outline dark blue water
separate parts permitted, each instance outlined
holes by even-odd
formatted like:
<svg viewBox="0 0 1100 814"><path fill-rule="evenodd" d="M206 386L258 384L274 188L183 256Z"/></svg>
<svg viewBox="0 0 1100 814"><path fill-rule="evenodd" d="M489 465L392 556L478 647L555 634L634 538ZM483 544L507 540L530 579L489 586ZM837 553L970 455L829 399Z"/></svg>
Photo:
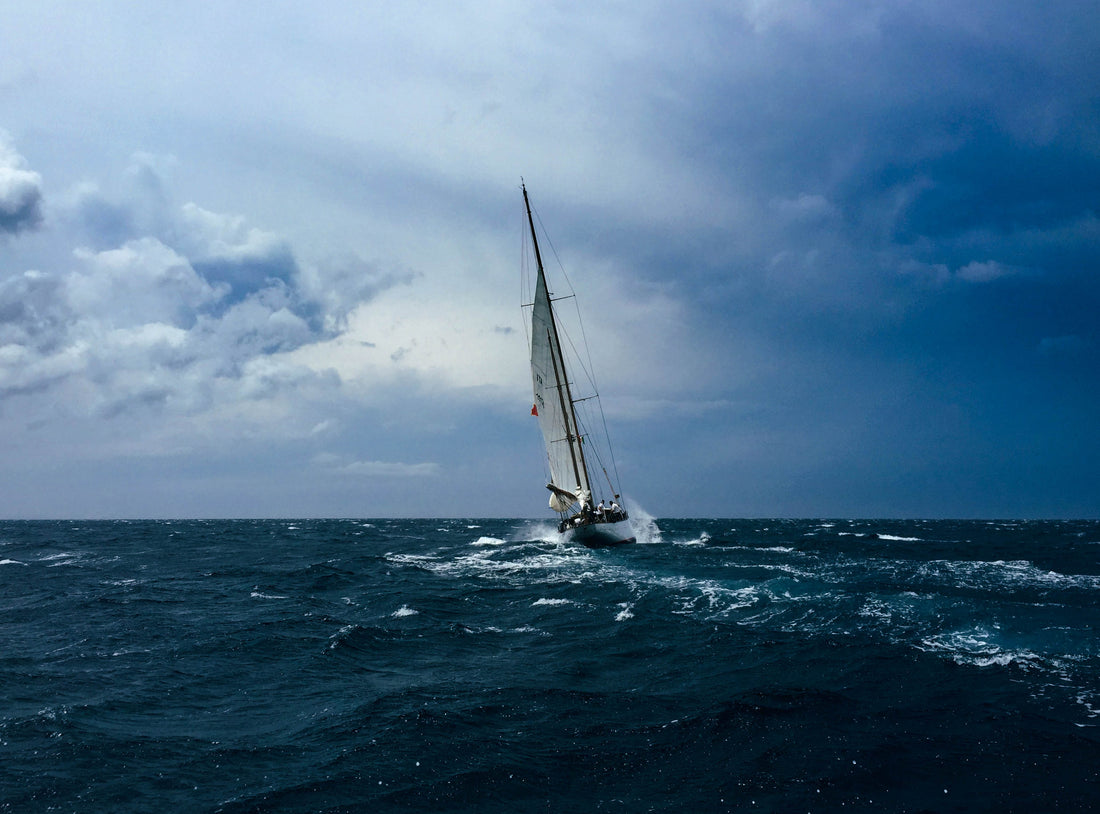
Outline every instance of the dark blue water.
<svg viewBox="0 0 1100 814"><path fill-rule="evenodd" d="M0 522L0 811L129 812L562 811L1080 811L1100 804L1100 522L916 522L663 520L642 530L640 545L595 551L552 543L548 525L494 520Z"/></svg>

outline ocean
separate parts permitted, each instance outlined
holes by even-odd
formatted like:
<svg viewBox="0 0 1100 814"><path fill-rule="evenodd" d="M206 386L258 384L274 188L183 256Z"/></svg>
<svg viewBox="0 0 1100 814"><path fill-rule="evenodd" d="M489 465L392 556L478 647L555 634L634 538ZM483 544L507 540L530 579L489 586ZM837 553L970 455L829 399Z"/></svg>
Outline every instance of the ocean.
<svg viewBox="0 0 1100 814"><path fill-rule="evenodd" d="M639 543L594 551L556 542L551 523L513 520L0 521L0 812L592 812L1081 811L1100 807L1100 521L653 520L635 512Z"/></svg>

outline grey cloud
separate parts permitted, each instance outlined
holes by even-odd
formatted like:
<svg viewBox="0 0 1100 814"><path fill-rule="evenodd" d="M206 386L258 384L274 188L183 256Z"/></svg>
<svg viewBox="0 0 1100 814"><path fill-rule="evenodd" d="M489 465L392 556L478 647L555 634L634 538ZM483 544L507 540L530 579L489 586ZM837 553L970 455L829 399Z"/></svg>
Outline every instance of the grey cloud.
<svg viewBox="0 0 1100 814"><path fill-rule="evenodd" d="M373 262L367 261L353 254L346 254L327 258L302 268L297 278L298 288L302 301L303 315L310 319L316 329L331 334L345 329L347 316L359 305L373 299L383 292L396 286L409 284L420 275L408 269L388 270Z"/></svg>
<svg viewBox="0 0 1100 814"><path fill-rule="evenodd" d="M115 399L103 407L98 413L104 418L114 418L132 412L138 408L147 408L158 409L163 407L173 395L173 390L165 386L150 386L139 391Z"/></svg>
<svg viewBox="0 0 1100 814"><path fill-rule="evenodd" d="M982 228L1000 231L1041 228L1070 219L1093 207L1092 192L1100 183L1100 156L1096 155L1093 117L1098 71L1077 71L1056 48L1042 47L1027 28L1004 25L1007 19L1028 19L1049 35L1053 14L1035 14L1027 4L987 5L967 11L936 3L924 5L839 4L807 23L770 14L768 27L748 31L729 20L715 35L731 39L723 52L714 41L705 70L665 77L688 103L678 132L684 147L728 168L723 177L765 199L823 195L843 214L849 238L864 240L877 234L883 245L954 238ZM1058 33L1070 53L1094 52L1098 17L1095 7L1081 6L1078 33ZM954 256L942 258L957 266L975 259Z"/></svg>
<svg viewBox="0 0 1100 814"><path fill-rule="evenodd" d="M71 309L60 291L63 283L57 276L35 271L29 271L0 281L0 346L19 346L31 349L39 353L48 353L57 349L63 343L73 317Z"/></svg>
<svg viewBox="0 0 1100 814"><path fill-rule="evenodd" d="M283 285L273 285L233 305L222 313L202 315L194 332L196 340L212 352L218 351L228 359L239 361L259 355L294 349L316 337L306 322L292 310L291 292Z"/></svg>
<svg viewBox="0 0 1100 814"><path fill-rule="evenodd" d="M297 260L288 242L274 233L250 225L243 216L213 212L191 202L178 206L173 203L171 191L163 173L174 164L174 159L139 153L133 157L118 189L110 194L89 181L77 186L59 208L61 218L75 226L90 249L97 251L109 250L133 241L154 238L186 259L193 269L214 287L223 288L225 303L238 302L274 281L291 282L298 272Z"/></svg>
<svg viewBox="0 0 1100 814"><path fill-rule="evenodd" d="M42 354L32 349L15 345L0 348L0 395L26 395L41 393L81 372L86 367L80 349L68 348L56 354Z"/></svg>
<svg viewBox="0 0 1100 814"><path fill-rule="evenodd" d="M171 157L136 152L120 176L104 188L98 183L84 180L54 202L53 211L59 222L75 232L81 245L94 250L111 249L131 240L153 236L174 247L175 221L179 219L179 211L174 209L168 185L163 175L176 163Z"/></svg>
<svg viewBox="0 0 1100 814"><path fill-rule="evenodd" d="M42 206L43 198L41 177L38 173L27 169L25 160L10 146L8 136L0 130L0 233L13 234L38 227L42 221Z"/></svg>
<svg viewBox="0 0 1100 814"><path fill-rule="evenodd" d="M210 282L227 284L231 290L230 301L237 301L275 281L290 282L297 273L297 262L289 245L275 234L248 225L243 217L219 214L205 210L191 202L183 206L175 226L175 245L192 259L196 267Z"/></svg>
<svg viewBox="0 0 1100 814"><path fill-rule="evenodd" d="M745 323L774 340L818 322L813 340L838 346L850 339L833 322L843 314L853 329L886 339L906 320L922 318L964 330L965 309L987 301L990 336L1012 335L1011 296L1035 303L1044 285L1052 290L1074 279L1084 302L1096 303L1100 289L1088 270L1096 264L1095 189L1100 188L1100 166L1095 115L1100 76L1093 55L1100 46L1100 14L1094 4L1074 3L1055 12L1029 4L857 3L803 7L789 15L780 3L713 10L709 25L658 18L676 32L667 51L643 64L645 112L657 151L707 170L721 200L736 201L725 226L658 231L630 222L607 253L634 259L637 272L661 284L675 268L676 286L690 298L700 288L718 305L742 309ZM1080 330L1072 309L1055 308L1066 334Z"/></svg>
<svg viewBox="0 0 1100 814"><path fill-rule="evenodd" d="M105 249L118 246L140 234L134 219L135 207L107 199L95 185L85 184L74 190L64 215L76 224L81 234L83 245L93 249Z"/></svg>

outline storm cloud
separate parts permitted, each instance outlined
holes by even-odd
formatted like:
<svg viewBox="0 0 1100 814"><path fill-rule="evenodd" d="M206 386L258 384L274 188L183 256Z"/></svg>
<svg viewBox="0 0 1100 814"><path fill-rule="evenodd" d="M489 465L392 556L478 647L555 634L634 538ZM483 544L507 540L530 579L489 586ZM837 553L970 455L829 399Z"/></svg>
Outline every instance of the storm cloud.
<svg viewBox="0 0 1100 814"><path fill-rule="evenodd" d="M393 9L339 3L308 10L248 7L184 15L162 3L139 16L112 2L83 19L50 17L51 48L40 46L46 11L0 12L10 44L0 66L0 349L0 420L6 439L7 514L537 514L542 508L537 431L531 426L517 281L522 230L520 176L579 295L627 491L654 514L1094 516L1100 509L1094 406L1100 391L1100 219L1100 13L1093 4L744 1L732 3L543 4L528 8L471 4Z"/></svg>

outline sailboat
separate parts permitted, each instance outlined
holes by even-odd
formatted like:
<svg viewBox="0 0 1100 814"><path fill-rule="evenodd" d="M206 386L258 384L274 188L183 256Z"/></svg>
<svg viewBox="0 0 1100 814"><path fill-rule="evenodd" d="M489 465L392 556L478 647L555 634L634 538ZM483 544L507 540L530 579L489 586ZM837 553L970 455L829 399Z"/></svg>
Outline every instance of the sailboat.
<svg viewBox="0 0 1100 814"><path fill-rule="evenodd" d="M578 403L599 398L594 395L574 398L574 388L562 349L561 334L547 283L528 195L525 185L521 185L537 270L534 299L530 305L531 343L531 368L534 396L532 415L537 416L544 442L550 478L545 487L550 491L549 506L560 515L558 529L563 538L594 548L635 542L635 536L626 511L620 506L621 496L602 463L597 467L605 478L592 481L590 457L599 457L590 434L578 419ZM601 497L607 486L608 497Z"/></svg>

